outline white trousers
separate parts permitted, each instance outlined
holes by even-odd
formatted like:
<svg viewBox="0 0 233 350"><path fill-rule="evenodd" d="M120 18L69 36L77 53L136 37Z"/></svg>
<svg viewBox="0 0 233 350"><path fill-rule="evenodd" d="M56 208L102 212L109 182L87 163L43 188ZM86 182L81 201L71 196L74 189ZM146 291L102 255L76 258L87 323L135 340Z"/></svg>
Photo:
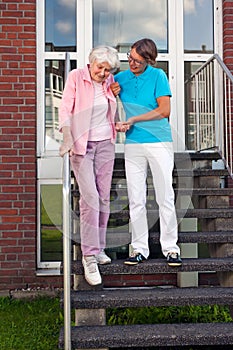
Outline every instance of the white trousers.
<svg viewBox="0 0 233 350"><path fill-rule="evenodd" d="M174 163L174 157L173 146L171 142L163 143L125 144L125 163L129 202L130 212L130 219L132 230L132 240L131 244L133 249L141 253L147 259L149 255L148 236L148 225L146 205L146 195L147 187L146 183L148 166L149 165L152 173L154 190L159 208L160 228L160 242L162 251L165 257L170 252L176 252L180 255L180 250L177 244L178 237L177 226L177 222L174 199L174 193L172 185L172 174Z"/></svg>

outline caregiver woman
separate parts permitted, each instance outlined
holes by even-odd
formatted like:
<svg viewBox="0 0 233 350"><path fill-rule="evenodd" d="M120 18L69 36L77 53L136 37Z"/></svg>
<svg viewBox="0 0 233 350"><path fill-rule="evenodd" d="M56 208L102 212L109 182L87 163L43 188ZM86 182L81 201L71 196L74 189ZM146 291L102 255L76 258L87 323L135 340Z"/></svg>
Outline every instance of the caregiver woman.
<svg viewBox="0 0 233 350"><path fill-rule="evenodd" d="M134 43L127 55L129 64L129 69L115 75L116 83L112 84L112 89L115 95L119 94L126 114L126 122L118 125L119 131L126 131L125 152L125 163L132 232L132 252L124 263L128 265L136 265L146 260L149 256L147 211L146 206L146 183L148 166L150 167L153 179L153 183L156 195L156 200L159 206L160 226L160 241L163 254L166 258L169 266L180 266L182 262L180 255L180 249L177 243L178 238L176 212L174 202L174 193L172 185L172 174L174 163L174 158L171 129L169 121L171 92L167 77L163 70L154 67L157 56L157 47L153 40L145 38Z"/></svg>

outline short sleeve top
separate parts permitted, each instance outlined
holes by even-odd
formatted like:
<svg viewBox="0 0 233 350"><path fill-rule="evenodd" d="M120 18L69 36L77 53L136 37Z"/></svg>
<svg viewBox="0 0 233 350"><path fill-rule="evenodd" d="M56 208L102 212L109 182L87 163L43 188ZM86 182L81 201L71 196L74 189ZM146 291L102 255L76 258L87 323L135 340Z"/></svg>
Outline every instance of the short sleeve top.
<svg viewBox="0 0 233 350"><path fill-rule="evenodd" d="M114 78L119 84L121 88L119 96L122 102L126 116L126 120L133 116L143 114L152 110L158 107L157 98L164 96L170 96L172 95L167 77L165 73L162 69L152 67L148 65L144 72L137 76L128 70L116 74ZM172 142L172 137L170 124L168 118L162 118L164 119L157 120L143 121L135 123L126 134L126 143L143 143L166 142Z"/></svg>

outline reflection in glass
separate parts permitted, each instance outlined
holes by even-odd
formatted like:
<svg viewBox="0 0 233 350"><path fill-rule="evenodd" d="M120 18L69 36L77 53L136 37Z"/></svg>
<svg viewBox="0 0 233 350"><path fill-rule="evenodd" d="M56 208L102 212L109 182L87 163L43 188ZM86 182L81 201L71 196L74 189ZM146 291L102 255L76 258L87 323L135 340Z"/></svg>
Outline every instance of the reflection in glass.
<svg viewBox="0 0 233 350"><path fill-rule="evenodd" d="M71 52L76 51L76 0L63 1L57 0L45 0L45 51L60 51L64 52L68 51Z"/></svg>
<svg viewBox="0 0 233 350"><path fill-rule="evenodd" d="M102 44L106 44L112 46L117 47L120 52L126 53L129 49L132 43L144 37L152 38L157 44L159 52L168 52L168 36L167 0L156 0L156 5L154 0L135 1L133 0L113 0L109 1L97 0L93 0L93 40L94 46Z"/></svg>
<svg viewBox="0 0 233 350"><path fill-rule="evenodd" d="M46 60L45 63L45 117L46 139L45 141L46 145L46 150L59 150L59 144L62 140L62 133L59 132L59 127L58 112L62 96L64 84L65 60L57 61L59 60ZM71 69L76 68L76 61L71 61Z"/></svg>
<svg viewBox="0 0 233 350"><path fill-rule="evenodd" d="M215 131L213 126L215 125L214 98L213 93L214 89L213 82L213 68L203 69L199 75L198 79L189 80L190 77L204 62L185 62L185 101L186 145L188 150L197 150L210 147L215 136Z"/></svg>
<svg viewBox="0 0 233 350"><path fill-rule="evenodd" d="M213 53L213 38L214 34L213 21L214 17L213 12L213 0L203 0L205 1L195 0L192 1L188 0L184 0L184 52L189 53Z"/></svg>
<svg viewBox="0 0 233 350"><path fill-rule="evenodd" d="M41 206L40 210L41 214L41 261L62 261L62 185L49 185L45 184L41 186Z"/></svg>

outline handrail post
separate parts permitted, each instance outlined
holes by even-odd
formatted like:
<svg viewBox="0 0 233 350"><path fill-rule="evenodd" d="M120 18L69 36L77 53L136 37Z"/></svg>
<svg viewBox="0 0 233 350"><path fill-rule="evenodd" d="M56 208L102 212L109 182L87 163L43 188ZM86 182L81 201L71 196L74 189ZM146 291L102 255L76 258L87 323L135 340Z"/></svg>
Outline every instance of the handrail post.
<svg viewBox="0 0 233 350"><path fill-rule="evenodd" d="M70 208L71 198L70 187L71 189L70 165L69 156L69 152L68 151L63 158L63 272L64 302L64 350L71 350L71 298L70 294L71 286L70 279L71 281L71 267L70 269L71 261L71 212ZM65 66L64 79L66 82L70 69L70 54L66 51L65 62Z"/></svg>
<svg viewBox="0 0 233 350"><path fill-rule="evenodd" d="M200 111L199 90L199 83L198 76L195 76L195 96L196 102L195 100L196 108L196 118L197 136L196 140L197 144L197 148L199 151L200 147Z"/></svg>
<svg viewBox="0 0 233 350"><path fill-rule="evenodd" d="M71 277L71 267L70 269L71 261L71 219L70 200L71 198L70 193L71 183L70 176L70 172L69 153L66 153L63 158L63 267L64 289L64 350L71 350L71 302L70 291L71 285L70 281Z"/></svg>

